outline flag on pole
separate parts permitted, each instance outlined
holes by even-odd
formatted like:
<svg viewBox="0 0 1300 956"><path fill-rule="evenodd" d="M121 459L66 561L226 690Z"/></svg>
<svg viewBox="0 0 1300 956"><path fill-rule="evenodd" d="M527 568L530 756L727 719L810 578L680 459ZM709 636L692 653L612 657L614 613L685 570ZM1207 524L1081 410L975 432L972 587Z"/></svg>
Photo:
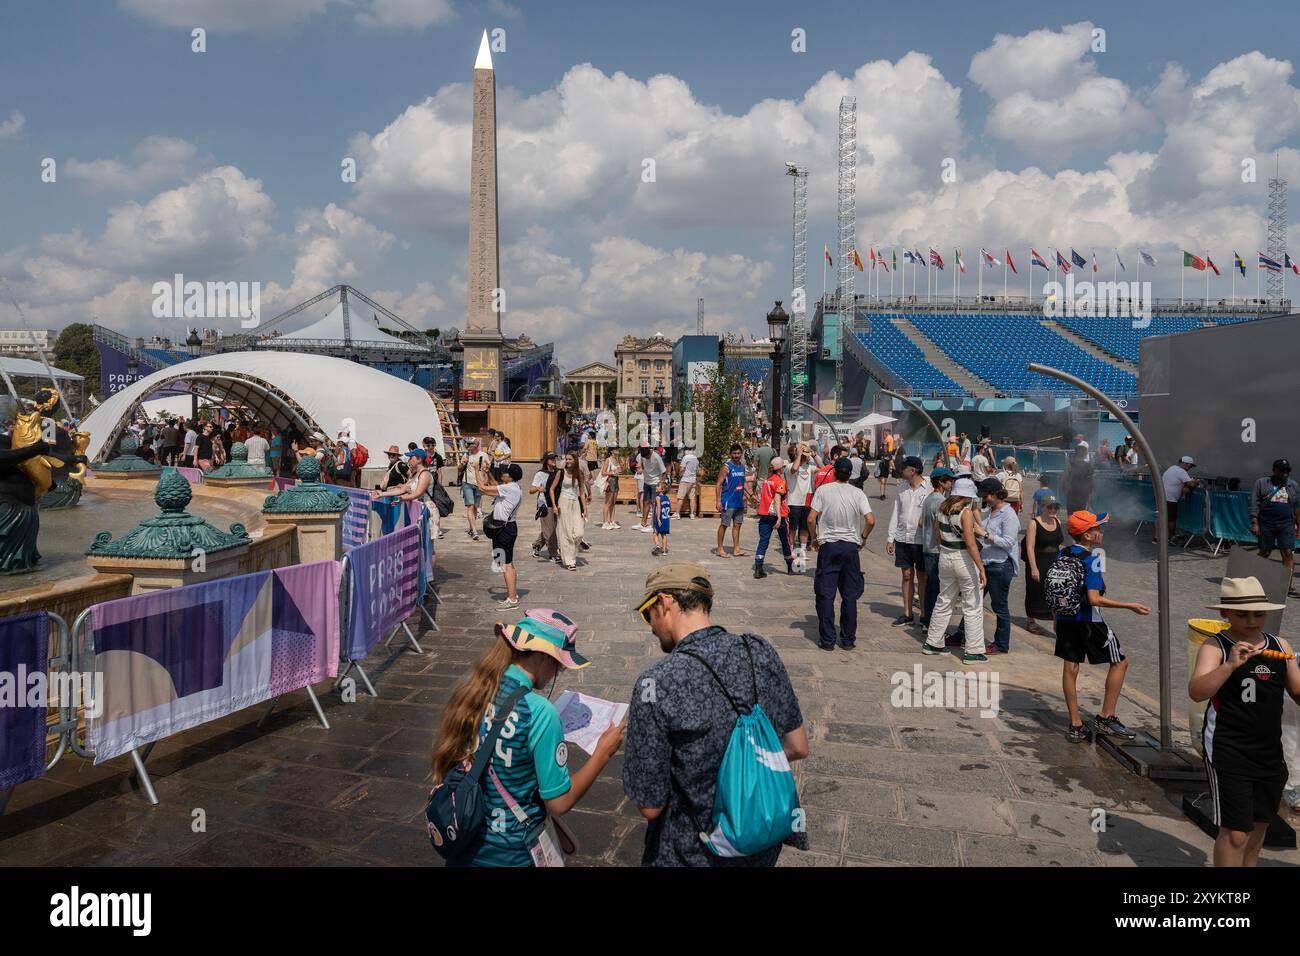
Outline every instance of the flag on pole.
<svg viewBox="0 0 1300 956"><path fill-rule="evenodd" d="M886 273L890 273L890 267L882 252L877 255L876 261Z"/></svg>
<svg viewBox="0 0 1300 956"><path fill-rule="evenodd" d="M875 269L876 259L876 255L874 251L874 248L869 246L869 260L872 264L872 268Z"/></svg>
<svg viewBox="0 0 1300 956"><path fill-rule="evenodd" d="M1034 265L1040 266L1050 272L1051 269L1046 262L1044 257L1034 249L1031 248L1031 258L1030 262L1031 266L1031 272Z"/></svg>
<svg viewBox="0 0 1300 956"><path fill-rule="evenodd" d="M1212 270L1216 276L1221 276L1220 270L1218 268L1213 262L1208 253L1205 259L1207 267Z"/></svg>
<svg viewBox="0 0 1300 956"><path fill-rule="evenodd" d="M1140 258L1149 266L1155 266L1158 262L1151 254L1144 250L1139 250Z"/></svg>
<svg viewBox="0 0 1300 956"><path fill-rule="evenodd" d="M1205 260L1200 257L1190 253L1183 251L1183 267L1190 267L1203 272L1207 267Z"/></svg>
<svg viewBox="0 0 1300 956"><path fill-rule="evenodd" d="M986 265L990 268L1002 264L1000 260L990 254L987 250L982 248L981 252L984 258Z"/></svg>
<svg viewBox="0 0 1300 956"><path fill-rule="evenodd" d="M1056 264L1063 273L1069 273L1071 268L1070 262L1066 260L1058 250L1056 250Z"/></svg>
<svg viewBox="0 0 1300 956"><path fill-rule="evenodd" d="M1126 268L1116 248L1115 253L1116 259L1121 271L1126 271Z"/></svg>
<svg viewBox="0 0 1300 956"><path fill-rule="evenodd" d="M955 256L958 267L961 273L964 274L966 269L964 261L958 248L955 252Z"/></svg>
<svg viewBox="0 0 1300 956"><path fill-rule="evenodd" d="M1010 267L1012 272L1018 275L1018 271L1012 259L1009 249L1006 249L1004 253L1006 265Z"/></svg>
<svg viewBox="0 0 1300 956"><path fill-rule="evenodd" d="M834 262L829 251L828 246L824 245L824 253L827 264L833 268L834 266Z"/></svg>
<svg viewBox="0 0 1300 956"><path fill-rule="evenodd" d="M1291 269L1295 274L1300 275L1300 267L1290 259L1289 254L1284 253L1284 262L1286 267Z"/></svg>
<svg viewBox="0 0 1300 956"><path fill-rule="evenodd" d="M1087 264L1083 257L1075 250L1071 249L1071 260L1074 265L1079 267L1083 267Z"/></svg>
<svg viewBox="0 0 1300 956"><path fill-rule="evenodd" d="M924 268L928 269L928 264L926 259L919 251L915 251L913 261L920 264Z"/></svg>
<svg viewBox="0 0 1300 956"><path fill-rule="evenodd" d="M942 270L944 269L944 262L939 252L932 247L929 249L930 255L930 263Z"/></svg>
<svg viewBox="0 0 1300 956"><path fill-rule="evenodd" d="M1234 251L1234 265L1239 271L1243 278L1246 274L1246 268L1241 256Z"/></svg>
<svg viewBox="0 0 1300 956"><path fill-rule="evenodd" d="M891 255L893 268L897 271L897 258L896 249L891 249Z"/></svg>
<svg viewBox="0 0 1300 956"><path fill-rule="evenodd" d="M1271 272L1280 272L1282 267L1278 262L1266 256L1262 253L1258 253L1258 267Z"/></svg>
<svg viewBox="0 0 1300 956"><path fill-rule="evenodd" d="M855 247L854 249L850 250L852 260L859 272L862 272L864 268L861 259Z"/></svg>
<svg viewBox="0 0 1300 956"><path fill-rule="evenodd" d="M1095 252L1095 248L1091 253L1092 257L1092 271L1097 274L1098 271L1098 264Z"/></svg>

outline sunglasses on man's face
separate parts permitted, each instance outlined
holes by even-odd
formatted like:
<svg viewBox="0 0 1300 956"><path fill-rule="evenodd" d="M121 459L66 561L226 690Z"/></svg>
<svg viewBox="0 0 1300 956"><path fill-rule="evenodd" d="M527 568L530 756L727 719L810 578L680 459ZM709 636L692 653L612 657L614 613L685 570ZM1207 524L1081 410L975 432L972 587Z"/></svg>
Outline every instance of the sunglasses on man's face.
<svg viewBox="0 0 1300 956"><path fill-rule="evenodd" d="M650 610L655 603L660 600L661 594L655 593L638 608L638 612L647 626L651 625L650 614Z"/></svg>

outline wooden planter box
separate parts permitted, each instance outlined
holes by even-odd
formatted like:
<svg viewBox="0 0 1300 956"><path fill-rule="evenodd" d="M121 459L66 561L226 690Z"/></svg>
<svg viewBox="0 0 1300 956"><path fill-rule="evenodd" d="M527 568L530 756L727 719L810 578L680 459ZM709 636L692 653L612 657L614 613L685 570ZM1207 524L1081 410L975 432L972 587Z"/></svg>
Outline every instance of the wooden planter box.
<svg viewBox="0 0 1300 956"><path fill-rule="evenodd" d="M699 514L712 516L717 514L717 503L716 484L712 482L702 483L697 483L697 490L699 502ZM635 502L636 485L634 476L621 476L620 487L616 501L621 506L625 505L630 508ZM679 490L679 485L675 484L670 486L669 493L675 508L678 500Z"/></svg>

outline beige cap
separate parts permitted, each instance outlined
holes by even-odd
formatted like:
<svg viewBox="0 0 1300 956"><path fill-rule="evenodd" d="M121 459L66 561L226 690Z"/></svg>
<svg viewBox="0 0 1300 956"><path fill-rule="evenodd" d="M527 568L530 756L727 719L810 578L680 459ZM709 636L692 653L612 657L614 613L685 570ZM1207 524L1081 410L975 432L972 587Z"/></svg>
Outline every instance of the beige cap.
<svg viewBox="0 0 1300 956"><path fill-rule="evenodd" d="M670 562L657 567L647 576L644 593L637 606L642 605L656 593L674 590L693 590L711 597L715 594L707 571L702 565L691 562Z"/></svg>

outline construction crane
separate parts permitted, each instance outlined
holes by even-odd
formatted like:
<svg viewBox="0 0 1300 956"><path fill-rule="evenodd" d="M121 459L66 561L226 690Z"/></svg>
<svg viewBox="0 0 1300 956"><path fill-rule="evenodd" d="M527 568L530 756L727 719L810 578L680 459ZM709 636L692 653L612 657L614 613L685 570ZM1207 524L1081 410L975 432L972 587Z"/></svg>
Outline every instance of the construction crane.
<svg viewBox="0 0 1300 956"><path fill-rule="evenodd" d="M807 168L786 162L786 175L793 178L792 282L791 351L791 408L804 401L807 376L808 329L806 315L807 231Z"/></svg>

